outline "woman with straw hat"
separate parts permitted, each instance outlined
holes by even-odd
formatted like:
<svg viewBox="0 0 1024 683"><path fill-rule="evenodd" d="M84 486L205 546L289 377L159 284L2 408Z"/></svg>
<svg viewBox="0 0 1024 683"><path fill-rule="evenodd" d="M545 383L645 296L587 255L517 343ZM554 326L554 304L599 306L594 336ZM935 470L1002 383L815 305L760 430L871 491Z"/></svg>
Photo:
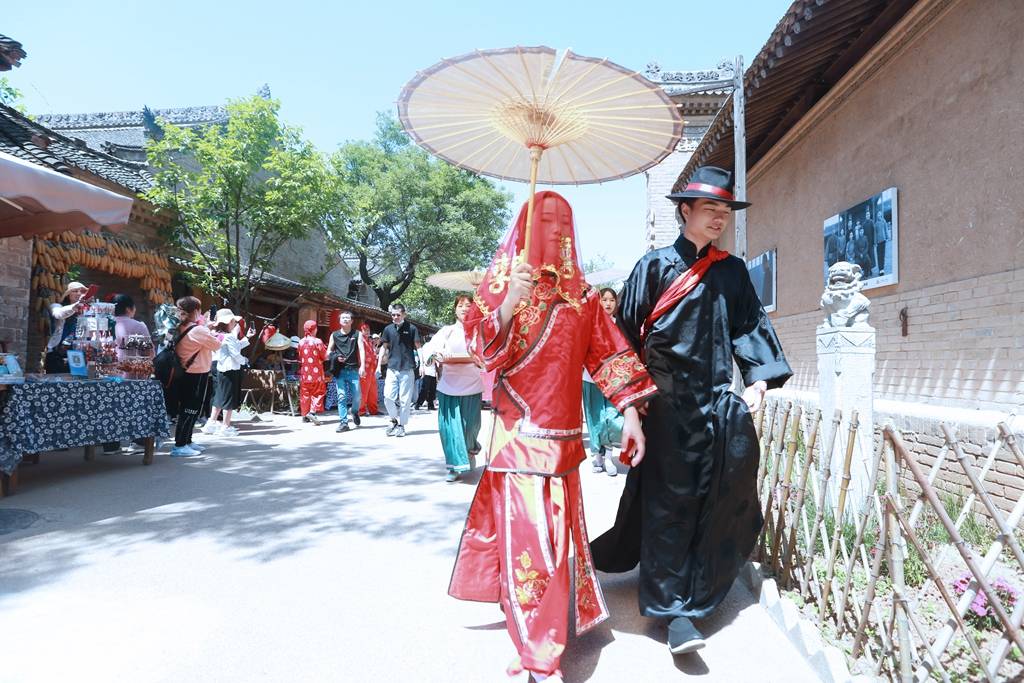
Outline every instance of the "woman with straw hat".
<svg viewBox="0 0 1024 683"><path fill-rule="evenodd" d="M84 308L88 302L84 297L88 289L82 282L73 281L68 283L60 303L52 303L49 307L49 313L52 321L51 328L51 335L47 343L44 367L46 373L52 374L68 373L66 353L70 346L70 342L75 336L77 325L77 316Z"/></svg>

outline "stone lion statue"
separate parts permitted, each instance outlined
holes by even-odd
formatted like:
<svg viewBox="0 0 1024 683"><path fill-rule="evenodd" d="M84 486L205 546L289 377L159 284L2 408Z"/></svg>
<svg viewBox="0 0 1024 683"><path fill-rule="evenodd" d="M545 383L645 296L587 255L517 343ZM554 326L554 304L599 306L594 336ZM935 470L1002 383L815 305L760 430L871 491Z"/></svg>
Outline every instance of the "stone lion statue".
<svg viewBox="0 0 1024 683"><path fill-rule="evenodd" d="M858 265L842 261L829 266L827 284L819 302L825 313L825 324L834 327L851 327L868 323L870 300L861 293L863 287L862 268Z"/></svg>

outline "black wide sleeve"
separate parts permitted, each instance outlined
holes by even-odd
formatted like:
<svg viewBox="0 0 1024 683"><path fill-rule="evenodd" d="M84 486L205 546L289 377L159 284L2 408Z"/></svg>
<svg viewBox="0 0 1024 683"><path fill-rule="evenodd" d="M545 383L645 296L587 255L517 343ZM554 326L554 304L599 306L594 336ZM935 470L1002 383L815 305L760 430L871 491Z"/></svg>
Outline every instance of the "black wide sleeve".
<svg viewBox="0 0 1024 683"><path fill-rule="evenodd" d="M734 357L743 377L746 387L758 381L765 380L768 389L781 388L793 373L785 358L781 344L759 299L743 264L739 262L736 278L740 283L736 302L731 313L730 333Z"/></svg>
<svg viewBox="0 0 1024 683"><path fill-rule="evenodd" d="M635 266L623 287L618 308L616 312L616 322L629 344L637 353L641 353L640 329L655 305L660 283L658 263L656 259L645 255Z"/></svg>

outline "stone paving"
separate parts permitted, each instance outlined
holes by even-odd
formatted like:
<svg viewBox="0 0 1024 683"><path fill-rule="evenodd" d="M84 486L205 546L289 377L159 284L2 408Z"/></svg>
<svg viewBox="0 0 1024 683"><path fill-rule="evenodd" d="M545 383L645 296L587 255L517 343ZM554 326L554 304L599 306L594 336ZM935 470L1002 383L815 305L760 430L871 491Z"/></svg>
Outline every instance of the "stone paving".
<svg viewBox="0 0 1024 683"><path fill-rule="evenodd" d="M501 682L513 651L496 605L458 602L445 595L452 559L478 472L463 482L446 485L434 413L415 412L404 439L386 438L384 418L367 418L358 431L336 435L333 420L317 428L286 416L242 426L234 439L196 436L211 446L204 456L176 460L159 453L154 466L142 467L140 457L100 456L88 463L75 451L44 455L40 464L23 468L19 492L0 501L0 508L28 510L41 516L31 526L0 536L0 642L5 655L0 682L129 681L134 683L202 681ZM715 617L701 624L709 643L700 653L672 658L664 644L665 626L637 615L635 574L601 576L613 618L570 644L562 664L568 683L635 681L815 681L815 676L749 592L738 584ZM624 478L595 474L585 464L583 476L589 529L595 535L610 526Z"/></svg>

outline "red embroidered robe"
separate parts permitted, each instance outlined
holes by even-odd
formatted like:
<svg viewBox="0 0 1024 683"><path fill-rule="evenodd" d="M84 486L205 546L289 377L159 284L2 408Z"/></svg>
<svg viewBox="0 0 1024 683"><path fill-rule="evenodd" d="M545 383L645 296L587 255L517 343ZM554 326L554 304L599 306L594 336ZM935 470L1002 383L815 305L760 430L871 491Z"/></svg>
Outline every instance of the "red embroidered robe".
<svg viewBox="0 0 1024 683"><path fill-rule="evenodd" d="M496 310L467 328L469 347L495 374L493 401L495 416L486 466L469 512L448 591L454 598L503 603L509 632L525 668L546 674L555 671L566 642L569 589L569 542L575 549L575 595L576 633L584 633L609 616L594 570L586 529L578 466L585 459L580 412L582 388L579 378L585 366L599 387L619 411L646 400L657 391L643 365L600 304L596 292L590 289L575 306L560 296L550 277L541 277L528 304L519 311L502 334Z"/></svg>

